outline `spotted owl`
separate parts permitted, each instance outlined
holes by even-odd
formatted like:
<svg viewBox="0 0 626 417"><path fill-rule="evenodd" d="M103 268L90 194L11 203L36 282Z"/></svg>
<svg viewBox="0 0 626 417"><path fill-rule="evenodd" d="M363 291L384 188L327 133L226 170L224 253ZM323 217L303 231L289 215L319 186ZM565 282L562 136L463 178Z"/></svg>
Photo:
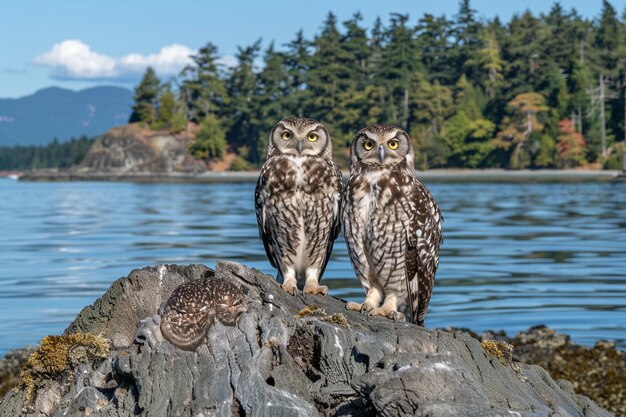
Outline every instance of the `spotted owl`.
<svg viewBox="0 0 626 417"><path fill-rule="evenodd" d="M442 241L442 215L433 197L424 185L415 177L413 144L409 135L400 128L390 125L376 125L361 130L356 135L351 146L350 176L343 195L342 218L345 238L352 264L366 294L365 300L362 304L351 302L346 305L348 309L358 310L373 315L380 315L396 320L404 320L406 314L411 322L422 326L427 311L438 265L440 245Z"/></svg>
<svg viewBox="0 0 626 417"><path fill-rule="evenodd" d="M332 147L330 134L322 124L314 120L302 118L291 118L280 121L272 128L268 141L266 158L257 183L255 197L256 214L260 235L271 265L278 270L278 277L284 290L294 296L299 286L307 294L327 294L328 288L319 284L329 259L334 242L340 231L340 214L342 179L340 170L332 160Z"/></svg>
<svg viewBox="0 0 626 417"><path fill-rule="evenodd" d="M224 280L215 278L203 278L189 281L179 286L168 300L161 315L160 330L167 341L184 350L193 351L206 339L209 330L216 320L226 325L235 325L241 313L247 311L247 289L239 287Z"/></svg>

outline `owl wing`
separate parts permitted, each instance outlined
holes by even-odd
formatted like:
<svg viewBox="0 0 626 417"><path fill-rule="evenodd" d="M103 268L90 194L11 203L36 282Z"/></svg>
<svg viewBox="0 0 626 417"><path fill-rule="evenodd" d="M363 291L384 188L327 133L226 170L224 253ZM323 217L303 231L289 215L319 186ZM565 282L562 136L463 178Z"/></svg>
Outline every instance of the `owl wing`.
<svg viewBox="0 0 626 417"><path fill-rule="evenodd" d="M266 183L265 179L267 174L268 167L266 163L262 169L255 190L255 208L260 237L263 243L265 251L273 268L278 268L277 255L273 250L272 237L267 226L266 220L267 218L265 210L265 199L267 196Z"/></svg>
<svg viewBox="0 0 626 417"><path fill-rule="evenodd" d="M334 243L341 231L341 212L343 181L342 173L338 166L333 161L328 160L330 167L331 174L330 189L333 200L332 210L333 218L333 224L331 225L331 229L325 257L319 276L322 277L332 253Z"/></svg>
<svg viewBox="0 0 626 417"><path fill-rule="evenodd" d="M202 342L206 339L209 329L213 324L215 320L215 313L213 308L208 308L204 311L198 312L189 312L179 311L174 308L166 307L161 319L160 328L164 338L174 345L184 350L191 351L195 351Z"/></svg>
<svg viewBox="0 0 626 417"><path fill-rule="evenodd" d="M407 241L405 258L406 268L407 299L411 315L411 322L422 326L427 311L434 283L435 274L438 266L440 246L442 242L442 229L443 217L434 199L428 190L418 180L414 179L411 196L408 201L409 225L407 232Z"/></svg>

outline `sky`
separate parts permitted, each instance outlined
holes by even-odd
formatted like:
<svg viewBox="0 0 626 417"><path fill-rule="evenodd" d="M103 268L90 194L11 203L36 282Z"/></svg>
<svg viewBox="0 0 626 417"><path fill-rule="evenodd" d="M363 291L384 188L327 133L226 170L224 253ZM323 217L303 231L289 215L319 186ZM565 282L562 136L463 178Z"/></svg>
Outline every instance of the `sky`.
<svg viewBox="0 0 626 417"><path fill-rule="evenodd" d="M453 17L458 11L458 0L326 0L306 1L286 0L264 1L252 0L204 1L120 0L95 1L75 0L0 0L0 98L15 98L31 94L44 87L57 86L77 90L98 85L117 85L132 88L148 65L152 65L163 79L174 75L189 62L188 56L209 41L217 45L224 64L232 62L239 46L248 46L261 37L265 48L272 39L278 47L293 39L296 32L302 29L309 40L316 33L330 10L337 15L339 22L346 20L357 10L364 16L363 24L369 28L378 15L385 21L391 12L408 13L413 24L425 13ZM504 21L528 8L536 14L548 12L553 3L543 0L473 0L471 4L480 18L489 19L498 16ZM585 17L598 18L603 0L561 0L561 5L567 10L574 8ZM626 0L611 0L621 16Z"/></svg>

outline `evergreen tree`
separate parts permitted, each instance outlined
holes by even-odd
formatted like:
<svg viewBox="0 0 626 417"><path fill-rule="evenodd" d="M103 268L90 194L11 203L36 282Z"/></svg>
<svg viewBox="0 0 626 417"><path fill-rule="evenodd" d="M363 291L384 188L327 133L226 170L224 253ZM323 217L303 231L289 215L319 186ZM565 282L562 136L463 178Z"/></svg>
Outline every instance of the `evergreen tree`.
<svg viewBox="0 0 626 417"><path fill-rule="evenodd" d="M264 156L267 144L267 135L273 124L277 121L292 115L288 110L288 105L289 95L291 91L289 84L289 76L286 64L285 53L276 52L273 41L264 53L264 64L262 69L258 75L259 90L256 102L256 110L259 124L258 141L256 148L251 148L250 159L260 163Z"/></svg>
<svg viewBox="0 0 626 417"><path fill-rule="evenodd" d="M623 43L620 38L620 24L615 10L608 0L603 0L602 14L598 25L596 31L593 43L594 48L597 54L597 58L598 72L610 77L615 77L617 74L619 59L618 54Z"/></svg>
<svg viewBox="0 0 626 417"><path fill-rule="evenodd" d="M470 79L477 77L480 72L479 66L475 59L481 48L481 28L480 24L475 17L476 11L471 7L470 0L461 0L458 14L456 15L453 33L456 42L453 49L454 63L457 73L456 80L462 75L466 75Z"/></svg>
<svg viewBox="0 0 626 417"><path fill-rule="evenodd" d="M336 112L339 108L339 93L350 85L343 82L350 78L350 71L345 64L349 59L348 53L341 48L341 35L338 29L335 14L329 13L323 25L321 33L316 38L313 43L315 51L311 59L311 68L307 73L306 82L307 88L310 92L309 101L311 111L309 111L312 117L325 122L331 129L337 125L337 117Z"/></svg>
<svg viewBox="0 0 626 417"><path fill-rule="evenodd" d="M382 63L378 70L377 79L386 87L386 116L389 122L393 122L404 128L409 130L410 102L410 89L412 81L420 68L419 46L414 37L414 29L407 26L408 15L392 14L390 27L385 32L385 44L382 53Z"/></svg>
<svg viewBox="0 0 626 417"><path fill-rule="evenodd" d="M129 123L136 123L136 122L148 124L148 125L154 122L156 117L156 102L159 94L160 86L160 81L155 72L151 67L148 67L139 84L135 89L134 99L134 103L129 121Z"/></svg>
<svg viewBox="0 0 626 417"><path fill-rule="evenodd" d="M237 59L237 64L232 70L229 77L227 90L229 99L229 103L227 108L228 120L230 124L227 137L229 144L235 148L245 146L257 150L257 141L259 136L260 122L257 118L256 104L259 91L257 75L254 71L254 62L260 51L261 40L259 39L252 45L246 48L238 48ZM261 161L255 151L255 161Z"/></svg>
<svg viewBox="0 0 626 417"><path fill-rule="evenodd" d="M212 114L208 114L204 119L200 125L200 129L195 140L190 149L192 153L196 158L207 159L215 159L222 158L226 151L227 144L225 131L222 127L218 118Z"/></svg>
<svg viewBox="0 0 626 417"><path fill-rule="evenodd" d="M285 56L285 61L287 72L289 79L288 84L290 92L289 98L286 102L287 112L292 115L301 117L305 116L305 112L311 107L309 103L310 94L306 88L307 79L310 68L311 60L311 43L305 39L302 30L300 30L293 41L287 44L287 50Z"/></svg>
<svg viewBox="0 0 626 417"><path fill-rule="evenodd" d="M189 118L195 122L199 122L208 114L217 114L228 99L225 84L220 72L220 68L217 55L218 50L216 46L209 42L194 55L191 57L194 63L185 67L181 73L183 80L181 89L181 93L189 113Z"/></svg>
<svg viewBox="0 0 626 417"><path fill-rule="evenodd" d="M458 74L454 65L452 56L453 50L450 41L453 31L451 21L447 20L445 16L437 17L426 13L419 21L416 29L417 35L417 41L421 54L421 60L425 71L428 75L430 82L436 81L444 85L453 85Z"/></svg>

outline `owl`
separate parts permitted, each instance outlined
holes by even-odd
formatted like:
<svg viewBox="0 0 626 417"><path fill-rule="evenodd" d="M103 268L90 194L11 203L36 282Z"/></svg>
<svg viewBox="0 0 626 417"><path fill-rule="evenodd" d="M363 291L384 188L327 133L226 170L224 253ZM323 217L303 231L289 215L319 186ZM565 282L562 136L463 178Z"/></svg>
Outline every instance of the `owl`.
<svg viewBox="0 0 626 417"><path fill-rule="evenodd" d="M361 130L356 135L351 146L350 176L343 195L342 221L349 255L357 276L366 293L365 301L361 304L349 302L346 307L373 315L380 315L396 320L404 320L406 314L411 322L422 326L428 307L438 265L440 245L442 241L442 215L433 197L424 185L415 178L413 145L410 136L400 128L390 125L376 125Z"/></svg>
<svg viewBox="0 0 626 417"><path fill-rule="evenodd" d="M284 290L294 296L300 285L305 294L326 294L329 288L318 284L330 257L334 242L340 232L340 214L342 178L339 168L332 160L332 147L330 134L322 124L314 120L302 118L291 118L280 121L272 128L267 145L266 161L262 168L256 187L255 198L256 214L260 236L271 265L276 268Z"/></svg>
<svg viewBox="0 0 626 417"><path fill-rule="evenodd" d="M206 339L209 330L216 320L226 325L235 326L241 313L247 311L247 289L239 287L224 280L215 278L205 278L189 281L179 286L168 300L161 315L160 329L166 340L184 350L195 351L200 344Z"/></svg>

